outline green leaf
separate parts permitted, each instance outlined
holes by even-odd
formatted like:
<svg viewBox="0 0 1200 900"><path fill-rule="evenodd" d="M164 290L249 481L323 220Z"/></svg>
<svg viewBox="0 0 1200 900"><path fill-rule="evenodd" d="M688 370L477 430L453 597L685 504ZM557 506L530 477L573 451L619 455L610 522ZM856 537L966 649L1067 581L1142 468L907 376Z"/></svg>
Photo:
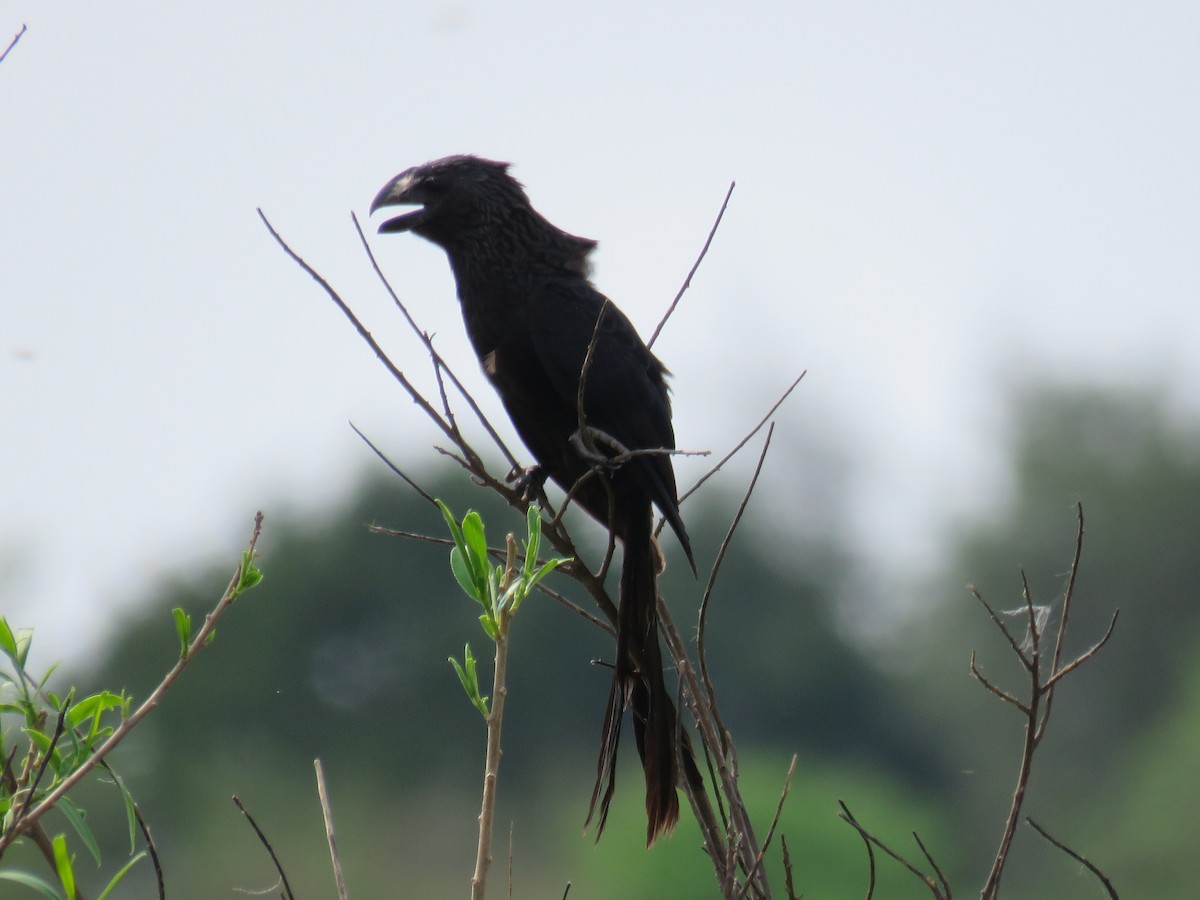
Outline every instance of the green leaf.
<svg viewBox="0 0 1200 900"><path fill-rule="evenodd" d="M465 543L461 529L455 517L447 505L439 499L434 501L441 511L456 545L460 546Z"/></svg>
<svg viewBox="0 0 1200 900"><path fill-rule="evenodd" d="M479 572L486 571L488 567L488 551L484 525L481 517L476 511L468 511L463 521L463 535L470 552L471 562L474 569Z"/></svg>
<svg viewBox="0 0 1200 900"><path fill-rule="evenodd" d="M489 713L486 697L482 697L480 693L475 659L468 642L464 649L464 664L460 664L452 655L448 660L454 668L464 689L472 703L481 713L485 718Z"/></svg>
<svg viewBox="0 0 1200 900"><path fill-rule="evenodd" d="M63 900L62 895L52 886L40 878L25 872L8 870L10 871L0 871L0 879L25 886L39 892L52 900Z"/></svg>
<svg viewBox="0 0 1200 900"><path fill-rule="evenodd" d="M541 518L537 507L531 504L527 511L527 536L525 555L522 570L523 575L527 578L531 575L538 557L542 535L540 524Z"/></svg>
<svg viewBox="0 0 1200 900"><path fill-rule="evenodd" d="M0 617L0 649L16 662L18 656L16 639L5 617Z"/></svg>
<svg viewBox="0 0 1200 900"><path fill-rule="evenodd" d="M244 550L241 554L241 576L238 581L238 587L234 588L233 596L237 598L252 588L258 587L259 582L263 582L263 570L254 565L254 555L252 551Z"/></svg>
<svg viewBox="0 0 1200 900"><path fill-rule="evenodd" d="M549 561L542 565L532 577L528 581L529 587L532 587L542 580L561 565L568 563L573 562L573 558L560 559L556 558Z"/></svg>
<svg viewBox="0 0 1200 900"><path fill-rule="evenodd" d="M72 860L67 847L65 834L59 834L53 838L53 852L56 869L66 897L71 898L75 897L75 879Z"/></svg>
<svg viewBox="0 0 1200 900"><path fill-rule="evenodd" d="M138 830L135 803L131 794L120 777L113 773L114 778L121 792L126 814L129 834L130 851L131 855L136 847L136 841Z"/></svg>
<svg viewBox="0 0 1200 900"><path fill-rule="evenodd" d="M464 592L470 597L480 603L486 605L486 598L479 593L474 575L467 561L466 556L462 547L456 546L450 551L450 561L452 572L456 580Z"/></svg>
<svg viewBox="0 0 1200 900"><path fill-rule="evenodd" d="M141 851L134 856L117 872L109 883L105 888L98 896L98 900L104 900L109 896L112 891L133 866L147 856L147 851Z"/></svg>
<svg viewBox="0 0 1200 900"><path fill-rule="evenodd" d="M78 701L67 714L67 722L71 728L76 728L88 718L94 717L92 728L93 735L97 729L100 716L105 712L123 707L125 703L125 697L108 691L103 691Z"/></svg>
<svg viewBox="0 0 1200 900"><path fill-rule="evenodd" d="M63 796L55 807L63 813L95 860L98 867L103 862L100 850L93 834L84 821L86 813L67 797Z"/></svg>
<svg viewBox="0 0 1200 900"><path fill-rule="evenodd" d="M478 617L482 626L490 638L495 642L499 636L499 627L495 618L490 611Z"/></svg>
<svg viewBox="0 0 1200 900"><path fill-rule="evenodd" d="M177 633L180 643L180 654L181 658L186 658L191 641L191 617L181 607L177 607L172 610Z"/></svg>

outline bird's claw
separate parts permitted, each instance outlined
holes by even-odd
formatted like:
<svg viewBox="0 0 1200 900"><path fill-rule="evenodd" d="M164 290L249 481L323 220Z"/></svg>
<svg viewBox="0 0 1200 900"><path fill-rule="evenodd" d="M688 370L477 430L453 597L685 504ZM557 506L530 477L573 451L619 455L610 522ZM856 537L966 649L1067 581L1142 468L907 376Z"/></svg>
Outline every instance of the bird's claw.
<svg viewBox="0 0 1200 900"><path fill-rule="evenodd" d="M536 464L525 468L515 467L508 473L505 480L512 485L514 489L518 491L525 502L531 503L545 498L544 486L549 474L545 467Z"/></svg>

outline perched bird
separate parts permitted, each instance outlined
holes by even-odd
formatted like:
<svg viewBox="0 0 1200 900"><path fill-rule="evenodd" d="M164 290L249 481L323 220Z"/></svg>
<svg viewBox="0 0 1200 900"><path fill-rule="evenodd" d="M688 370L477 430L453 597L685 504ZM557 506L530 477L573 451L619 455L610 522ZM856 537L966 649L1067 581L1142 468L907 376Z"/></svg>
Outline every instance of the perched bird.
<svg viewBox="0 0 1200 900"><path fill-rule="evenodd" d="M652 505L657 506L674 530L694 571L694 559L679 505L671 457L665 452L633 455L594 474L597 464L635 450L669 450L675 447L665 369L638 335L628 318L594 287L588 277L588 256L596 242L560 231L535 210L507 164L459 154L405 170L386 185L374 199L370 211L397 206L418 207L380 224L379 233L412 232L445 249L454 275L468 338L519 434L539 464L530 477L550 477L621 542L622 552L614 675L603 724L597 774L587 821L598 811L597 838L603 830L615 784L615 765L624 709L629 706L646 781L647 844L672 831L678 819L679 750L690 783L702 783L686 738L678 750L676 709L665 684L658 632L656 579L663 561L654 537ZM585 375L581 417L579 387L587 352L595 334L595 349Z"/></svg>

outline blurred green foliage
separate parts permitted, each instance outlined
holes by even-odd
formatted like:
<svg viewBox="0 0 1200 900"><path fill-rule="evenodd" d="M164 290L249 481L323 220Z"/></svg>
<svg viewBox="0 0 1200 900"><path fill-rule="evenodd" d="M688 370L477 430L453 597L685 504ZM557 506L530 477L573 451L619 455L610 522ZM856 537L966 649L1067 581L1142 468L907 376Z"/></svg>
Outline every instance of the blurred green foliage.
<svg viewBox="0 0 1200 900"><path fill-rule="evenodd" d="M1083 501L1088 527L1068 653L1098 640L1116 606L1123 614L1112 644L1063 684L1034 773L1028 810L1049 831L1098 863L1129 896L1183 896L1169 886L1188 883L1189 848L1200 845L1194 760L1200 750L1198 636L1200 441L1154 394L1030 391L1013 408L1013 500L959 527L925 603L888 648L860 649L836 629L833 605L858 562L845 549L780 547L787 523L761 523L740 533L725 564L710 614L710 659L724 716L738 743L745 790L765 834L792 752L801 759L781 825L792 851L797 889L812 898L862 896L867 874L862 842L835 814L840 797L877 836L918 860L910 833L916 828L962 894L978 888L997 841L1016 772L1022 722L966 674L971 649L992 679L1020 692L1022 674L963 583L973 581L996 608L1018 607L1022 564L1040 604L1057 600L1074 544L1074 501ZM155 830L169 881L190 896L224 896L233 887L260 889L273 883L271 864L228 799L236 791L272 840L294 885L328 896L332 887L310 762L319 755L325 763L347 877L356 896L452 896L465 891L473 853L484 730L446 661L479 626L450 574L446 547L369 533L369 522L440 536L441 513L394 480L370 480L346 506L314 522L269 515L260 548L266 582L231 613L214 644L115 760ZM570 880L572 898L691 898L716 895L691 823L648 853L640 844L640 779L631 750L624 761L608 831L598 848L582 832L608 675L588 662L611 654L611 641L586 621L537 594L513 631L503 780L499 792L497 845L504 853L511 820L515 896L559 897ZM167 610L176 604L201 617L229 576L219 569L164 588L124 626L120 643L88 681L143 697L179 652ZM1023 827L1002 890L1006 897L1096 897L1101 891L1075 864ZM456 509L479 509L493 536L525 528L522 518L455 474L424 485ZM735 501L711 494L684 508L700 559L712 559ZM701 590L669 542L670 566L661 584L682 627L693 618ZM879 897L927 897L918 882L881 859ZM587 607L564 576L549 581Z"/></svg>

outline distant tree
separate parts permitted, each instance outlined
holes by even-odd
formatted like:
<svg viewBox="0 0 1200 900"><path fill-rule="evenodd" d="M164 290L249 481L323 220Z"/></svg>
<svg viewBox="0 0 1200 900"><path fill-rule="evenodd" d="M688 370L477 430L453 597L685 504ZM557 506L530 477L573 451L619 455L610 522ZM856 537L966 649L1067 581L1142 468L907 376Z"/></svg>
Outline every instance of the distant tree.
<svg viewBox="0 0 1200 900"><path fill-rule="evenodd" d="M1087 532L1068 651L1079 652L1103 633L1113 609L1121 608L1121 623L1106 655L1064 684L1055 729L1035 778L1035 806L1078 822L1101 821L1110 834L1123 823L1098 817L1111 814L1146 734L1174 715L1191 684L1200 630L1200 432L1151 390L1105 391L1098 388L1051 388L1028 389L1014 398L1012 430L1014 487L1012 501L998 509L980 509L977 526L965 528L937 580L942 598L905 638L905 655L921 661L912 694L926 701L953 760L960 809L1001 809L1008 801L1008 778L1019 737L990 704L972 697L973 686L963 679L964 657L945 647L978 648L982 665L1011 673L1012 665L988 635L989 625L964 587L969 580L1005 610L1022 606L1018 566L1027 571L1035 603L1051 605L1060 596L1073 540L1073 504L1081 500L1087 509ZM1012 868L1010 890L1031 890L1046 873L1033 863ZM990 852L993 835L971 831L963 836L979 856ZM1063 861L1044 847L1030 858L1058 867ZM1136 884L1114 865L1106 868L1117 883ZM1018 839L1030 847L1040 840L1027 834Z"/></svg>

